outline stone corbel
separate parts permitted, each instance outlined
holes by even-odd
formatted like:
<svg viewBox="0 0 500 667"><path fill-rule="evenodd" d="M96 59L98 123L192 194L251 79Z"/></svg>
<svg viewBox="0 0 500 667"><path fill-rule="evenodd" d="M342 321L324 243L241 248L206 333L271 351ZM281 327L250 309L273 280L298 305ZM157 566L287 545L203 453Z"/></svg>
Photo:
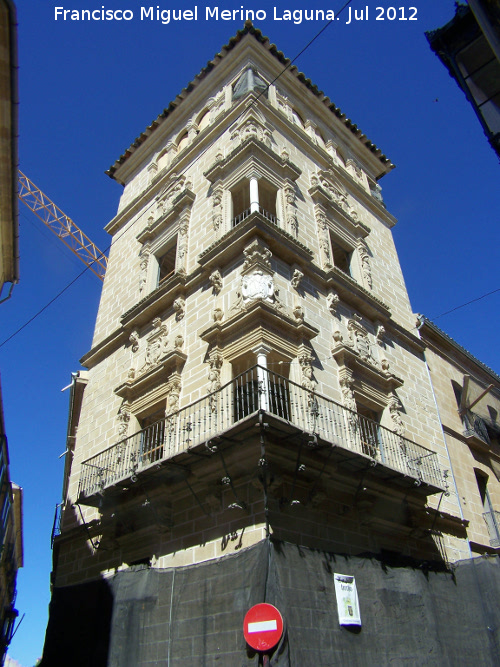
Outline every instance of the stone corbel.
<svg viewBox="0 0 500 667"><path fill-rule="evenodd" d="M215 269L209 276L209 281L212 287L214 294L217 295L219 294L221 290L223 285L223 281L222 276L219 270Z"/></svg>

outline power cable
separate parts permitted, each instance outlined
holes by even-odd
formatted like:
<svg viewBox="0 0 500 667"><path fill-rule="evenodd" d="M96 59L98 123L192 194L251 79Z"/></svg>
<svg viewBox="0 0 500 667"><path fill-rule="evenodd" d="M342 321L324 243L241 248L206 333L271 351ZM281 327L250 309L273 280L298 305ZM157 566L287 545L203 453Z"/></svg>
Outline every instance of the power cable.
<svg viewBox="0 0 500 667"><path fill-rule="evenodd" d="M12 334L0 344L0 348L2 347L36 319L80 278L91 266L88 266L70 282L44 306L27 321ZM314 42L326 29L333 21L333 18L325 23L321 29L308 43L287 65L273 81L265 87L266 93L269 89L270 85L274 84L292 65ZM104 253L108 252L113 244L117 241L149 211L154 206L154 200L132 224L122 231L122 233L114 237L108 247L104 249ZM192 168L197 162L210 148L208 147L200 152L190 165ZM340 15L342 12L353 0L348 0L336 14L336 16ZM214 140L211 145L225 133L226 129L222 129L220 133ZM261 91L257 97L252 101L251 106L257 102L264 91ZM248 107L243 109L236 119L237 120L247 111Z"/></svg>

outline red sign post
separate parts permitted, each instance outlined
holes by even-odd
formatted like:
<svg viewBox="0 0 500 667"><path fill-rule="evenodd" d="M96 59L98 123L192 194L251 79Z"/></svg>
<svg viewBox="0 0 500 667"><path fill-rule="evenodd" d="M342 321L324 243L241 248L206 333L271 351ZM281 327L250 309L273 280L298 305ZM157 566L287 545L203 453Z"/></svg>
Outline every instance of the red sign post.
<svg viewBox="0 0 500 667"><path fill-rule="evenodd" d="M252 648L260 652L265 652L274 648L278 643L281 638L283 631L283 620L279 610L272 605L265 603L254 605L245 615L243 627L245 639Z"/></svg>

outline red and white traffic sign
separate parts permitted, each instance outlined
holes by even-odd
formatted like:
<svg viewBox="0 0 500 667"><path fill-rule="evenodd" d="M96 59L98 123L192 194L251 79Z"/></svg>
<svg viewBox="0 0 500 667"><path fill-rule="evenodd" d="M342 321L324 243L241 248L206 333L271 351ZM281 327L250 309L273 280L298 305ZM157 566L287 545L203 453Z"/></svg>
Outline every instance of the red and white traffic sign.
<svg viewBox="0 0 500 667"><path fill-rule="evenodd" d="M279 610L272 605L266 603L262 603L254 606L246 613L243 626L244 634L247 643L254 649L261 652L269 651L277 645L283 633L283 620Z"/></svg>

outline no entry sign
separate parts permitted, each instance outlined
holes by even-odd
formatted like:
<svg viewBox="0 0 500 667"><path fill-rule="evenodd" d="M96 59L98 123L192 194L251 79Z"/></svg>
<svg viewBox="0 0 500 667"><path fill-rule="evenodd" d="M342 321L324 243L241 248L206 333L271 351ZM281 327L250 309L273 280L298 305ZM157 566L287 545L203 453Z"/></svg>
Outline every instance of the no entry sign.
<svg viewBox="0 0 500 667"><path fill-rule="evenodd" d="M249 610L245 616L243 628L246 641L253 649L262 652L268 651L275 647L281 638L283 631L283 620L281 615L277 608L270 604L262 603L254 606Z"/></svg>

